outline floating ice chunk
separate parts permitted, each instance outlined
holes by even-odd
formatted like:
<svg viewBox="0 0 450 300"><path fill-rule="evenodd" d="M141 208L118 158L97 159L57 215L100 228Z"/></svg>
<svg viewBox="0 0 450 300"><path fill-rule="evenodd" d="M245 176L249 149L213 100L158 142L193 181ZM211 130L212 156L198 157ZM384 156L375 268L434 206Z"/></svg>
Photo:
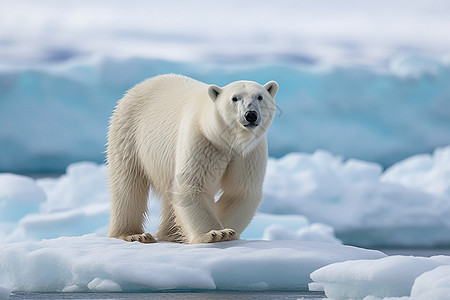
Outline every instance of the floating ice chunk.
<svg viewBox="0 0 450 300"><path fill-rule="evenodd" d="M364 260L348 261L329 265L315 271L310 275L315 283L312 288L317 289L317 285L322 285L327 297L335 299L363 299L367 296L377 297L375 298L414 296L427 292L433 289L433 292L440 293L439 289L446 287L450 278L449 266L450 262L450 257L446 256L437 256L429 258L406 256L392 256L374 260ZM443 265L446 267L438 269L435 272L425 273Z"/></svg>
<svg viewBox="0 0 450 300"><path fill-rule="evenodd" d="M440 266L417 277L412 288L411 293L411 298L415 300L443 299L450 299L450 265L443 265L445 266Z"/></svg>
<svg viewBox="0 0 450 300"><path fill-rule="evenodd" d="M306 217L299 215L281 215L261 213L257 213L249 225L246 229L241 236L242 239L261 239L265 234L266 228L272 225L276 225L281 226L287 230L295 231L301 228L307 227L309 225L309 221Z"/></svg>
<svg viewBox="0 0 450 300"><path fill-rule="evenodd" d="M94 278L90 283L89 281L88 285L87 285L90 291L97 292L121 292L122 288L118 284L113 281L109 279Z"/></svg>
<svg viewBox="0 0 450 300"><path fill-rule="evenodd" d="M278 224L274 224L267 227L264 233L263 239L268 240L289 240L310 241L314 241L328 243L336 243L340 244L343 242L334 236L334 232L333 228L325 224L319 223L315 223L301 228L296 231L289 230Z"/></svg>
<svg viewBox="0 0 450 300"><path fill-rule="evenodd" d="M57 178L43 178L36 181L28 177L10 174L0 174L0 239L7 241L38 240L45 238L53 238L61 236L76 236L94 232L105 235L109 218L109 194L107 189L106 166L90 162L79 162L68 166L67 173Z"/></svg>
<svg viewBox="0 0 450 300"><path fill-rule="evenodd" d="M16 229L6 240L11 241L48 239L63 236L76 236L94 232L102 233L106 233L106 227L109 221L109 203L102 203L83 206L79 208L67 209L63 211L36 214L29 214L20 220Z"/></svg>
<svg viewBox="0 0 450 300"><path fill-rule="evenodd" d="M83 288L77 285L69 285L65 287L62 290L62 292L73 293L79 292L83 292L84 290Z"/></svg>
<svg viewBox="0 0 450 300"><path fill-rule="evenodd" d="M393 166L383 175L381 165L352 159L347 161L324 151L318 151L311 155L299 153L291 153L279 159L270 159L264 184L264 201L261 206L261 211L265 213L288 214L298 214L306 216L309 220L330 225L334 228L337 237L347 243L368 247L379 246L423 246L446 245L450 244L450 147L436 149L432 156L426 155L414 156Z"/></svg>
<svg viewBox="0 0 450 300"><path fill-rule="evenodd" d="M78 162L69 165L65 174L58 178L45 178L37 180L37 184L44 189L48 197L47 201L41 205L41 209L45 212L59 211L69 208L78 207L95 203L105 203L109 201L109 194L107 190L107 179L106 175L107 169L106 165L101 165L91 162Z"/></svg>
<svg viewBox="0 0 450 300"><path fill-rule="evenodd" d="M406 159L394 165L386 170L380 180L383 182L388 182L400 184L409 188L417 190L425 191L433 195L450 197L450 147L443 148L436 148L432 155L428 154L416 155Z"/></svg>

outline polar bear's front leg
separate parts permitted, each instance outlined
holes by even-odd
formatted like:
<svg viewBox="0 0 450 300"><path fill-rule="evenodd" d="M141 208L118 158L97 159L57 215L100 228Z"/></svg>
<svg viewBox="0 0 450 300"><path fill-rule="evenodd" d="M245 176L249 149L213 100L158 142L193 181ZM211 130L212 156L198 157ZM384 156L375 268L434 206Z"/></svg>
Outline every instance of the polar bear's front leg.
<svg viewBox="0 0 450 300"><path fill-rule="evenodd" d="M177 223L178 223L182 230L187 242L192 244L201 243L208 243L233 240L239 237L233 229L224 228L217 216L215 212L213 195L207 195L206 193L199 191L195 191L195 188L192 187L188 190L179 189L175 192L173 205Z"/></svg>
<svg viewBox="0 0 450 300"><path fill-rule="evenodd" d="M223 193L219 200L216 204L218 217L222 224L226 227L233 228L239 236L245 229L251 221L261 202L265 170L267 161L267 145L265 139L255 148L255 150L245 157L236 157L233 162L229 165L225 174L222 180L222 185Z"/></svg>
<svg viewBox="0 0 450 300"><path fill-rule="evenodd" d="M177 226L181 228L182 234L187 243L207 243L233 240L239 238L234 230L223 226L217 215L214 197L217 192L220 188L220 181L229 163L230 157L215 146L204 136L197 131L193 131L187 127L180 134L178 143L180 146L177 150L174 177L172 188L172 204Z"/></svg>

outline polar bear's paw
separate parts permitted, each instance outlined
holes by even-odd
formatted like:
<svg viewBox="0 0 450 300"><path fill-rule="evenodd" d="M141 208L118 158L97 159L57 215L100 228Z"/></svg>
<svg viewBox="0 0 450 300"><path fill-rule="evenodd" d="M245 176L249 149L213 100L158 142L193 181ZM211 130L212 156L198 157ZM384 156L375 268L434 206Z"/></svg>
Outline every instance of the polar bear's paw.
<svg viewBox="0 0 450 300"><path fill-rule="evenodd" d="M150 233L145 233L141 234L138 234L127 236L123 238L124 240L129 242L133 242L137 241L143 243L156 243L156 241Z"/></svg>
<svg viewBox="0 0 450 300"><path fill-rule="evenodd" d="M228 241L234 240L238 240L239 238L236 232L232 229L223 229L221 230L212 230L207 233L203 234L202 234L195 239L194 239L193 243L195 244L200 243L210 243Z"/></svg>

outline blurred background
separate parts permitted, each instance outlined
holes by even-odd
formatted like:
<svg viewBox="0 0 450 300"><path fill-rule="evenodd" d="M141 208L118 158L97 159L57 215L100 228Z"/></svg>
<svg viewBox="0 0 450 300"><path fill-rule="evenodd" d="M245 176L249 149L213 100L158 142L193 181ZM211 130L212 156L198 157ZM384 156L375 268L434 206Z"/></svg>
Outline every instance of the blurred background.
<svg viewBox="0 0 450 300"><path fill-rule="evenodd" d="M285 1L182 1L76 1L46 0L37 2L17 0L0 2L0 172L11 172L27 174L62 173L70 163L82 160L103 163L108 120L116 103L129 88L146 78L163 73L180 73L208 83L223 85L236 80L253 80L262 84L274 79L281 85L277 99L278 113L269 132L269 155L277 158L294 151L311 153L322 148L345 158L355 158L380 163L384 168L416 153L431 153L436 147L450 144L450 2L443 0L419 1L327 1L319 0Z"/></svg>
<svg viewBox="0 0 450 300"><path fill-rule="evenodd" d="M408 0L330 1L319 0L235 1L148 1L80 0L0 1L0 241L36 240L93 233L105 236L109 217L109 203L104 152L109 118L117 102L128 89L147 78L164 73L180 73L210 84L224 85L237 80L252 80L263 84L274 79L281 85L276 100L278 112L268 133L270 156L264 186L264 200L257 215L242 237L246 239L289 239L339 242L368 247L450 247L450 35L450 2L446 0L412 1ZM149 201L150 217L146 231L154 233L158 224L159 201Z"/></svg>

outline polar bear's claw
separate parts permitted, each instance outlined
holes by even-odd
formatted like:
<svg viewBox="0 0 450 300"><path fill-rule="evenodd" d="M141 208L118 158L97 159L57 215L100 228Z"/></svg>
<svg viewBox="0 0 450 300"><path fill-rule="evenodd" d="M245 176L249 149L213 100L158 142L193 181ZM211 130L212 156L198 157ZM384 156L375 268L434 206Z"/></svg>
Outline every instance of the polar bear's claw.
<svg viewBox="0 0 450 300"><path fill-rule="evenodd" d="M151 234L147 233L142 233L144 234L138 234L127 236L123 238L125 241L132 242L138 241L142 243L156 243L156 241Z"/></svg>
<svg viewBox="0 0 450 300"><path fill-rule="evenodd" d="M210 243L228 241L235 240L239 239L237 234L236 233L233 229L223 229L221 230L212 230L209 232L201 235L194 240L193 243Z"/></svg>

